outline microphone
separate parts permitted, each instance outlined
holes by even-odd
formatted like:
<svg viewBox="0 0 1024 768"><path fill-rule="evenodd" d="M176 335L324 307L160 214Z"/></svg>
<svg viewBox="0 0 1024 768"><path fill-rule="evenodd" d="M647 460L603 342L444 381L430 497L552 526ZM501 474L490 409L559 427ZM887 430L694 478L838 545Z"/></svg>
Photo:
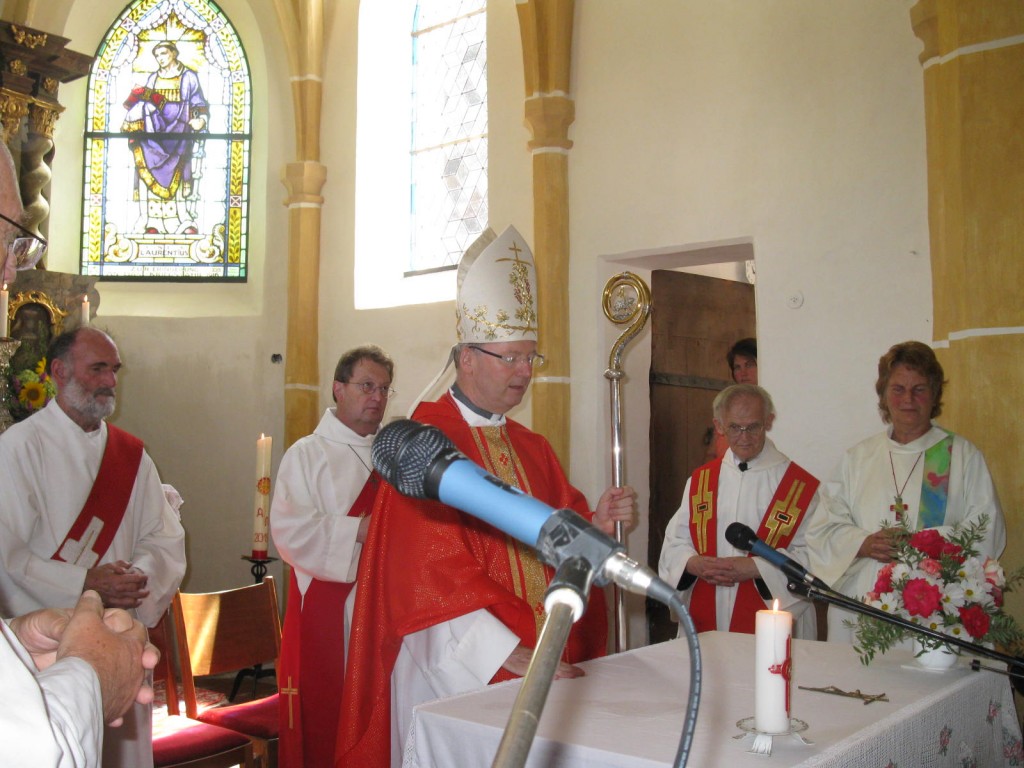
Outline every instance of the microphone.
<svg viewBox="0 0 1024 768"><path fill-rule="evenodd" d="M643 594L654 593L664 583L647 567L628 557L622 545L570 509L558 510L501 481L461 453L439 428L403 418L390 423L378 432L371 449L372 466L401 494L415 498L441 501L486 522L538 551L544 561L556 568L571 557L583 557L593 568L597 585L613 581L623 588Z"/></svg>
<svg viewBox="0 0 1024 768"><path fill-rule="evenodd" d="M404 495L421 499L438 500L481 519L526 544L536 547L542 526L554 512L553 508L498 479L461 453L439 428L410 420L397 420L382 428L374 440L371 451L372 463L384 479Z"/></svg>
<svg viewBox="0 0 1024 768"><path fill-rule="evenodd" d="M820 589L831 591L830 587L821 580L806 570L801 564L770 546L760 539L750 527L740 522L733 522L726 529L725 536L727 541L738 549L749 552L767 561L784 572L791 579L805 583Z"/></svg>

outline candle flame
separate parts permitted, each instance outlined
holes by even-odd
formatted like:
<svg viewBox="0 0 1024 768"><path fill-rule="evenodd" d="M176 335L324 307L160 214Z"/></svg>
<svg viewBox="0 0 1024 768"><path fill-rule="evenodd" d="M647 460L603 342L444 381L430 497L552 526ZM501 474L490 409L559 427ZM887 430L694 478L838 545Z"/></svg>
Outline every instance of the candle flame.
<svg viewBox="0 0 1024 768"><path fill-rule="evenodd" d="M773 608L772 610L777 612L779 609L779 600L776 598L773 603Z"/></svg>
<svg viewBox="0 0 1024 768"><path fill-rule="evenodd" d="M8 287L5 281L3 284L3 288L2 290L6 291Z"/></svg>
<svg viewBox="0 0 1024 768"><path fill-rule="evenodd" d="M265 434L261 432L260 439L261 440L265 439Z"/></svg>

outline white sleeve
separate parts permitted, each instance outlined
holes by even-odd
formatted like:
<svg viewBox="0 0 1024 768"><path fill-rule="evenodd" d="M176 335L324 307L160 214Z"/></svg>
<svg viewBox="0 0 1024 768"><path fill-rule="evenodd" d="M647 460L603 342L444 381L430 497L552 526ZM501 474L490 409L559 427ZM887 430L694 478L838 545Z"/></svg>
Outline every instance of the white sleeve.
<svg viewBox="0 0 1024 768"><path fill-rule="evenodd" d="M93 768L99 765L103 724L103 713L99 682L91 666L79 658L65 658L42 672L35 672L31 661L7 626L1 622L4 637L0 641L0 688L5 693L0 701L0 743L4 744L4 765L13 768Z"/></svg>
<svg viewBox="0 0 1024 768"><path fill-rule="evenodd" d="M687 561L697 553L693 545L689 525L689 502L690 481L688 478L682 498L682 503L667 525L663 544L659 560L658 572L660 577L674 588L678 585L680 579L685 571Z"/></svg>
<svg viewBox="0 0 1024 768"><path fill-rule="evenodd" d="M155 466L149 455L144 453L127 513L133 515L137 529L131 557L132 564L148 576L147 587L150 593L136 610L139 621L148 627L155 626L167 609L184 576L186 565L183 528L177 514L168 502Z"/></svg>
<svg viewBox="0 0 1024 768"><path fill-rule="evenodd" d="M299 572L320 580L346 583L355 582L362 546L357 537L361 518L347 515L366 480L359 482L348 467L331 467L328 462L300 449L298 444L286 452L279 466L271 507L270 524L274 544L283 559ZM337 498L343 492L347 498Z"/></svg>

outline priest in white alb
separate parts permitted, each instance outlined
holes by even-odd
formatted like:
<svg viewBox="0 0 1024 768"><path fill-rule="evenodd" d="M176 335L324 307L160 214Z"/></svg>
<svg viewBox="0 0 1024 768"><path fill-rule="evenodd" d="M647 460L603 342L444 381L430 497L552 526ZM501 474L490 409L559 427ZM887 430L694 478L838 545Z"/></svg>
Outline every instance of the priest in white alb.
<svg viewBox="0 0 1024 768"><path fill-rule="evenodd" d="M105 333L90 327L80 327L61 335L51 343L48 367L59 393L44 409L8 429L0 438L0 563L0 615L17 615L44 607L73 607L84 590L96 590L107 607L132 610L144 625L153 626L166 610L185 572L184 532L175 511L169 505L154 464L137 438L105 421L115 408L115 390L121 362L116 344ZM122 728L105 730L103 766L152 767L151 707L137 704L126 716Z"/></svg>
<svg viewBox="0 0 1024 768"><path fill-rule="evenodd" d="M725 530L736 521L751 527L763 541L806 567L808 560L804 537L808 522L818 503L818 480L779 451L767 436L776 415L769 393L753 384L736 384L720 392L713 403L715 429L726 437L730 446L723 456L698 468L687 482L680 507L668 524L659 563L659 576L685 593L697 631L729 631L753 633L756 612L779 600L779 606L794 614L795 637L816 640L815 612L809 602L788 592L786 575L772 564L734 547L725 539Z"/></svg>

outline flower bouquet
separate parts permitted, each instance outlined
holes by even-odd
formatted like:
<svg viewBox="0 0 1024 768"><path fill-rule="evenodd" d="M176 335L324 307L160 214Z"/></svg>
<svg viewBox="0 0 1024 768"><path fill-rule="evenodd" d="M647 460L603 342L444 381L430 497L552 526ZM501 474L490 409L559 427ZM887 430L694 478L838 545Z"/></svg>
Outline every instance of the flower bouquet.
<svg viewBox="0 0 1024 768"><path fill-rule="evenodd" d="M27 369L11 374L11 382L13 394L10 410L12 417L15 421L20 421L44 407L56 394L56 386L46 372L46 358L42 357L35 368Z"/></svg>
<svg viewBox="0 0 1024 768"><path fill-rule="evenodd" d="M897 540L895 561L882 566L873 589L861 600L866 604L926 628L975 643L1006 646L1016 645L1024 638L1024 634L1013 618L1002 611L1004 593L1024 579L1024 572L1018 571L1008 578L997 560L989 557L980 560L976 547L983 538L988 524L988 516L982 516L978 522L965 526L955 526L946 537L933 528L912 532L903 525ZM923 651L946 647L941 641L866 615L858 615L855 626L855 648L864 664L868 664L876 653L883 653L901 641L910 638L917 640Z"/></svg>

